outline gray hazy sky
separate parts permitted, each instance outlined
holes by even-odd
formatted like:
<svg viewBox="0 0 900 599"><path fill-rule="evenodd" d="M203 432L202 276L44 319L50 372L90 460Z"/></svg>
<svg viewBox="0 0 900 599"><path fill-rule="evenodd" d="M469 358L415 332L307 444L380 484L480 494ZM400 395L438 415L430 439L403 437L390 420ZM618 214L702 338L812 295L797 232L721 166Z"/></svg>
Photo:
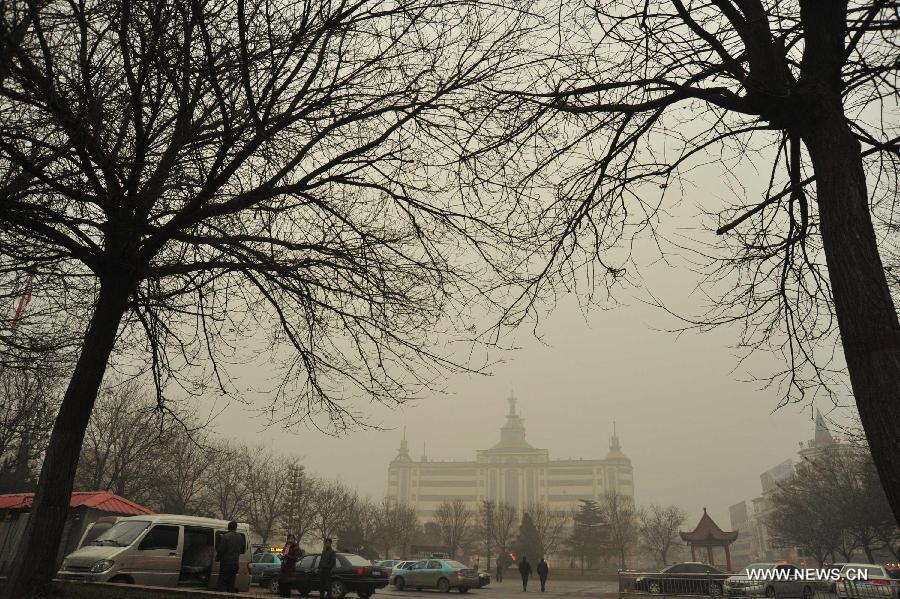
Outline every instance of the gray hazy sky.
<svg viewBox="0 0 900 599"><path fill-rule="evenodd" d="M552 458L604 458L615 419L624 451L633 461L636 501L679 504L689 512L689 520L698 519L704 506L726 527L728 505L759 495L759 473L797 454L798 443L812 438L813 424L810 405L791 405L773 412L779 400L774 391L761 391L758 384L742 382L744 371L735 372L734 335L728 330L677 335L658 329L678 324L672 317L634 299L611 311L594 310L585 317L572 298L563 301L541 327L541 342L524 329L516 336L522 348L505 356L506 361L492 369L493 377L457 376L447 382L447 392L396 410L362 405L375 422L394 429L386 432L362 431L337 440L303 428L287 433L262 427L262 422L249 421L247 411L233 406L218 419L216 430L248 442L287 445L303 459L311 471L338 477L375 497L385 492L388 462L395 456L404 426L415 459L421 455L426 442L428 459L474 459L475 450L495 444L507 409L506 397L514 390L532 445L549 449ZM689 292L690 272L672 268L669 293ZM846 412L823 402L821 409L839 420ZM777 361L768 353L758 360L762 368Z"/></svg>

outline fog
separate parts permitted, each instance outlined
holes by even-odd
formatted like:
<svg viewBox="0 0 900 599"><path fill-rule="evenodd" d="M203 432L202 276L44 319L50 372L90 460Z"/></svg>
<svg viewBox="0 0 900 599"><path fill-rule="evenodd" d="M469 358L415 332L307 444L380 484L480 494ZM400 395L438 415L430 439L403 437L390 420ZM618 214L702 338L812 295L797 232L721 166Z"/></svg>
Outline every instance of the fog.
<svg viewBox="0 0 900 599"><path fill-rule="evenodd" d="M749 366L738 368L734 331L722 329L707 333L690 332L679 335L666 331L680 324L674 317L641 301L651 292L691 310L694 275L684 267L654 267L643 274L648 286L617 294L622 305L610 310L595 309L584 314L573 296L565 297L539 326L540 340L525 327L514 335L520 349L492 356L505 361L490 369L491 376L450 376L444 392L394 410L367 404L357 404L382 431L358 431L337 439L303 427L290 429L266 428L262 419L251 419L245 407L231 406L215 421L215 431L248 443L260 443L301 456L309 471L342 479L367 494L378 496L386 491L388 462L396 455L404 427L415 460L425 452L430 460L474 460L475 451L495 444L508 407L505 399L514 392L532 445L550 450L550 458L604 458L615 421L624 453L633 460L636 503L678 504L689 512L688 524L693 525L705 506L724 528L728 526L728 505L760 495L760 473L796 455L799 443L812 439L814 408L820 408L829 420L845 422L850 411L827 401L789 405L778 409L779 393L747 379L779 368L777 355L759 354Z"/></svg>

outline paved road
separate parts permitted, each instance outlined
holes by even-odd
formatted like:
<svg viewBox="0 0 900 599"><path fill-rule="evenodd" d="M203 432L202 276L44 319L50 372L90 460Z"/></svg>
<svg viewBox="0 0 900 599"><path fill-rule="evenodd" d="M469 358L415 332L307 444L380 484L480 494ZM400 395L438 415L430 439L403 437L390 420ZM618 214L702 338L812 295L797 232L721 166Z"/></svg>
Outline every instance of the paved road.
<svg viewBox="0 0 900 599"><path fill-rule="evenodd" d="M519 581L505 580L501 583L494 583L481 589L472 589L465 596L453 590L446 595L447 599L460 599L464 596L468 599L524 599L528 597L539 599L547 597L574 599L584 597L588 598L611 599L618 596L618 584L614 582L555 580L551 578L548 582L546 593L541 593L539 580L535 579L529 582L528 592L523 592ZM440 599L444 596L436 590L406 590L401 592L390 586L378 591L372 599L415 599L419 598L432 599ZM265 590L254 586L251 590L250 596L261 598L272 599L278 597ZM354 594L349 594L347 599L357 599ZM309 595L309 599L318 599L318 595ZM294 598L300 598L295 592Z"/></svg>

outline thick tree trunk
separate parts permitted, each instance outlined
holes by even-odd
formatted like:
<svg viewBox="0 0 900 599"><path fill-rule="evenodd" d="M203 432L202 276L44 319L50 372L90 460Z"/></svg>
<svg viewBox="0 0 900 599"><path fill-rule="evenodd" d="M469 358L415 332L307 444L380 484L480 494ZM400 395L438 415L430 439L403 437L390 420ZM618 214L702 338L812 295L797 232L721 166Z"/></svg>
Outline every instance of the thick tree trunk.
<svg viewBox="0 0 900 599"><path fill-rule="evenodd" d="M9 599L42 596L46 594L57 567L57 552L67 517L76 469L86 429L130 294L126 285L102 284L94 311L85 338L83 347L67 388L53 428L41 471L38 489L10 579L4 591L4 596Z"/></svg>
<svg viewBox="0 0 900 599"><path fill-rule="evenodd" d="M825 100L816 108L821 110L803 136L814 167L821 232L844 353L859 414L880 479L896 519L900 522L900 327L877 246L869 205L859 143L852 134L842 113L839 97Z"/></svg>

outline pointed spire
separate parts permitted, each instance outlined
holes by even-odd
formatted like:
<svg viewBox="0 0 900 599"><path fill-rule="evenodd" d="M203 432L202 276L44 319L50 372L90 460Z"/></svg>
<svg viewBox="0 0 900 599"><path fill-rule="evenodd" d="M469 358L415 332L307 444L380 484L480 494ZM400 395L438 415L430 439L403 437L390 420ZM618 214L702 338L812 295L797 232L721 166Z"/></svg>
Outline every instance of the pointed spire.
<svg viewBox="0 0 900 599"><path fill-rule="evenodd" d="M820 446L829 445L834 443L834 439L820 410L816 409L814 442L815 446Z"/></svg>
<svg viewBox="0 0 900 599"><path fill-rule="evenodd" d="M612 436L610 440L610 452L621 452L621 447L617 433L616 426L616 422L617 421L613 420L613 432Z"/></svg>

